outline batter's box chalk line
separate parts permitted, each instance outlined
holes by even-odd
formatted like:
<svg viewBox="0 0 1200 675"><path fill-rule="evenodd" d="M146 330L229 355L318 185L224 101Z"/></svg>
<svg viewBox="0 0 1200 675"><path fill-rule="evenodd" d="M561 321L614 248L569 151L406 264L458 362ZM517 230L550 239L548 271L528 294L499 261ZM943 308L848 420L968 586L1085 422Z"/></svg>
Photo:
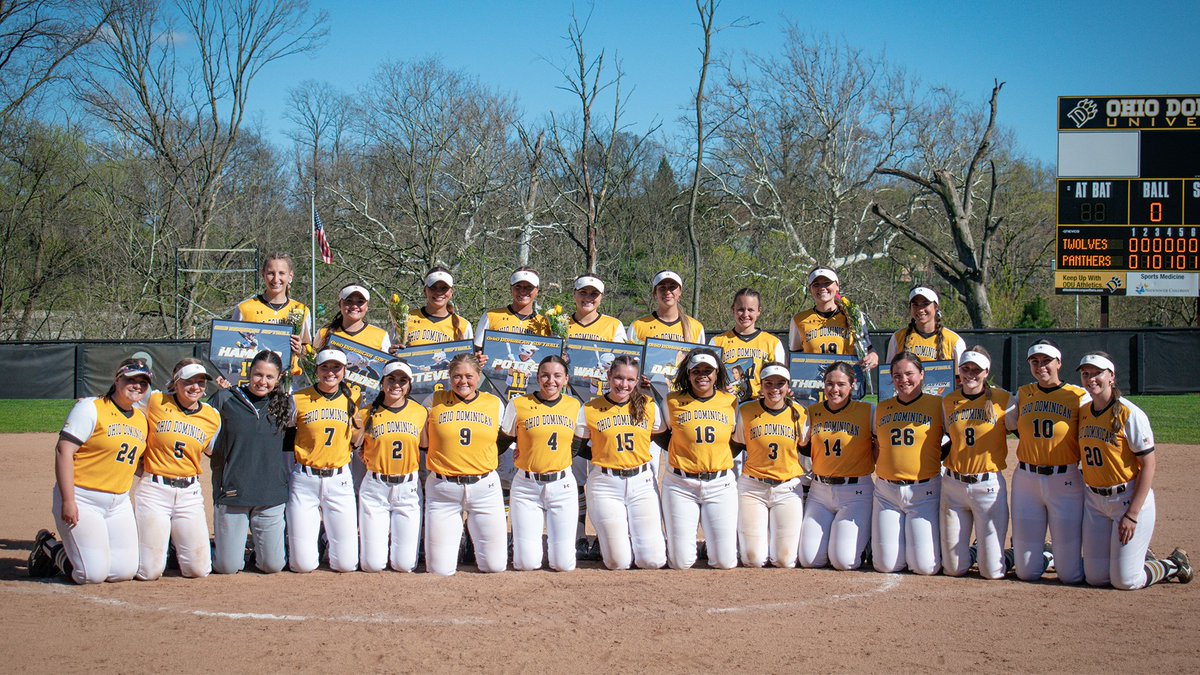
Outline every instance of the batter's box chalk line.
<svg viewBox="0 0 1200 675"><path fill-rule="evenodd" d="M825 604L869 597L889 592L899 586L903 577L898 574L884 574L876 587L860 592L835 594L808 599L788 602L748 605L732 607L714 607L707 610L708 614L726 614L773 611Z"/></svg>

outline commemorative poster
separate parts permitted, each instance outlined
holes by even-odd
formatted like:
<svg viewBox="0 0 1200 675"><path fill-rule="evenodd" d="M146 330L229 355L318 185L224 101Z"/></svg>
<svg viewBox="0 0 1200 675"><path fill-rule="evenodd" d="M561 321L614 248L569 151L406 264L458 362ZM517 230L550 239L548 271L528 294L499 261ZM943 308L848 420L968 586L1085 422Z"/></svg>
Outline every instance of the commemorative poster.
<svg viewBox="0 0 1200 675"><path fill-rule="evenodd" d="M923 389L924 393L936 396L943 396L955 387L955 374L954 361L940 361L924 362L924 382ZM879 401L896 396L889 367L881 364L879 380Z"/></svg>
<svg viewBox="0 0 1200 675"><path fill-rule="evenodd" d="M449 379L448 364L458 354L473 352L473 341L469 340L406 347L397 356L409 364L413 372L413 380L410 398L419 401L423 401L434 393L446 387Z"/></svg>
<svg viewBox="0 0 1200 675"><path fill-rule="evenodd" d="M484 335L483 352L487 360L482 370L492 392L506 401L537 390L536 373L538 363L548 355L562 355L563 340L559 338L487 330Z"/></svg>
<svg viewBox="0 0 1200 675"><path fill-rule="evenodd" d="M643 374L649 379L656 401L663 403L670 392L674 390L673 382L679 366L686 357L687 353L697 347L704 347L714 352L717 356L718 363L723 362L723 350L715 346L686 343L656 338L650 338L645 341L642 361L643 365Z"/></svg>
<svg viewBox="0 0 1200 675"><path fill-rule="evenodd" d="M846 362L854 366L856 385L851 395L852 400L860 400L865 395L865 381L863 372L860 366L856 365L859 360L857 356L792 352L790 356L790 368L792 397L803 405L809 405L824 399L824 375L830 366L838 362Z"/></svg>
<svg viewBox="0 0 1200 675"><path fill-rule="evenodd" d="M370 406L378 394L384 365L395 357L387 353L377 351L341 337L334 336L329 339L328 348L340 350L347 356L345 382L357 394L360 407Z"/></svg>
<svg viewBox="0 0 1200 675"><path fill-rule="evenodd" d="M286 367L291 363L291 342L292 330L290 326L221 320L213 320L209 345L209 360L218 373L236 387L248 382L250 362L259 351L266 349L278 354Z"/></svg>
<svg viewBox="0 0 1200 675"><path fill-rule="evenodd" d="M572 395L584 402L605 393L609 367L618 356L632 356L640 360L642 355L641 345L572 338L567 341L567 357L569 364L569 384Z"/></svg>

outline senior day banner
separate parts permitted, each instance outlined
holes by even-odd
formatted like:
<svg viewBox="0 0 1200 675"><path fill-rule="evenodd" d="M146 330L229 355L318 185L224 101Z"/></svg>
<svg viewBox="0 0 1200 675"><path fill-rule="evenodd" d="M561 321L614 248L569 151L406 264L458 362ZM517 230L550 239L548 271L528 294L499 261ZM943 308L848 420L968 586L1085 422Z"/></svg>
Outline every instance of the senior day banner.
<svg viewBox="0 0 1200 675"><path fill-rule="evenodd" d="M377 351L352 341L336 336L329 338L328 347L342 351L347 358L345 381L359 396L359 407L369 406L378 394L384 365L395 357L383 352Z"/></svg>
<svg viewBox="0 0 1200 675"><path fill-rule="evenodd" d="M494 392L506 401L537 390L536 373L538 363L548 355L562 355L563 340L558 338L487 330L484 335L483 354L488 357L482 372Z"/></svg>
<svg viewBox="0 0 1200 675"><path fill-rule="evenodd" d="M858 357L849 355L817 354L794 352L790 354L791 393L795 400L805 405L824 400L824 374L834 363L843 362L851 364L854 368L856 385L850 396L854 400L860 400L865 395L865 379L861 367L857 366Z"/></svg>
<svg viewBox="0 0 1200 675"><path fill-rule="evenodd" d="M585 403L595 397L604 393L607 389L608 369L617 356L631 356L640 360L642 353L641 345L571 338L567 342L567 357L569 364L569 382L571 394Z"/></svg>
<svg viewBox="0 0 1200 675"><path fill-rule="evenodd" d="M209 359L220 375L224 377L234 386L239 386L248 382L250 364L254 356L264 348L279 355L286 368L291 361L291 344L292 331L291 326L219 320L213 320L209 345Z"/></svg>
<svg viewBox="0 0 1200 675"><path fill-rule="evenodd" d="M413 380L410 398L419 401L423 401L435 392L446 388L449 378L447 367L451 359L460 354L473 352L473 342L468 340L407 347L397 355L412 367Z"/></svg>
<svg viewBox="0 0 1200 675"><path fill-rule="evenodd" d="M668 394L674 390L673 382L679 366L685 358L687 353L697 347L704 347L716 353L718 362L723 363L723 350L715 346L686 343L656 338L650 338L645 341L642 362L643 366L642 373L649 379L656 401L663 405Z"/></svg>
<svg viewBox="0 0 1200 675"><path fill-rule="evenodd" d="M946 361L935 361L923 363L924 369L924 377L923 392L935 396L942 396L956 387L954 361ZM879 380L879 402L895 396L895 391L889 367L881 364Z"/></svg>

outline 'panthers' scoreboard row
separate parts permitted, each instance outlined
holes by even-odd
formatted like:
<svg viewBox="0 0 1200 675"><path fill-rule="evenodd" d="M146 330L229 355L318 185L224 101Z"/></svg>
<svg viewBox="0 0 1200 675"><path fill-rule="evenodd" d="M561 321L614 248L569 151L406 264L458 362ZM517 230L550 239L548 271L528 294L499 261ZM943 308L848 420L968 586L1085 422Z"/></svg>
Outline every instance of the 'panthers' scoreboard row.
<svg viewBox="0 0 1200 675"><path fill-rule="evenodd" d="M1152 96L1112 97L1095 96L1058 98L1058 144L1056 290L1060 294L1200 296L1200 96Z"/></svg>

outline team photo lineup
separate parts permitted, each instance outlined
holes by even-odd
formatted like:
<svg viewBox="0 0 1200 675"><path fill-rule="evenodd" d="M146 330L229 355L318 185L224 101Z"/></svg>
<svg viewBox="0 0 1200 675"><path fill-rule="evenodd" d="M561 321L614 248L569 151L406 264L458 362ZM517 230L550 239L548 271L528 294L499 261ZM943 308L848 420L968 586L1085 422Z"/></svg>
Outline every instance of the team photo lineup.
<svg viewBox="0 0 1200 675"><path fill-rule="evenodd" d="M708 567L824 567L964 576L974 567L981 578L1035 581L1052 569L1059 582L1132 590L1171 580L1189 583L1194 571L1183 549L1161 557L1148 549L1155 525L1155 442L1149 419L1115 386L1119 364L1102 351L1067 360L1052 340L1037 340L1025 356L1034 382L1010 393L990 385L993 357L942 325L939 294L925 285L909 291L910 324L892 335L882 360L832 269L816 268L806 278L813 305L792 317L787 344L757 327L762 298L752 288L737 291L731 305L733 328L713 337L681 308L682 278L666 269L649 281L654 310L628 325L600 311L606 284L591 274L574 280L574 311L538 308L539 276L524 266L511 274L511 303L486 312L475 325L454 312L454 276L437 266L424 276L424 304L384 329L367 321L371 290L354 283L340 289L334 319L315 331L308 308L289 294L295 270L289 255L272 253L262 264L263 291L232 311L234 321L292 326L289 354L244 344L251 357L244 378L213 377L201 359L183 358L166 377L140 357L123 360L105 395L76 402L55 445L54 530L39 531L27 567L32 576L64 574L78 584L159 579L171 561L184 578L243 571L312 573L324 561L335 572L419 571L452 576L464 562L484 573L544 568L567 573L581 560L598 560L609 570ZM494 360L483 353L487 332L637 344L655 338L684 343L669 389L653 389L637 355L599 355L595 367L607 369L590 400L572 396L570 364L561 350L521 346ZM475 346L439 363L448 380L422 399L410 398L415 372L404 350L469 340ZM854 355L858 362L832 360L821 376L822 398L806 407L792 397L788 353ZM347 381L347 353L328 344L337 338L388 355L372 397ZM889 372L895 395L873 404L853 398L859 374L880 367ZM957 385L940 398L923 391L925 363L950 360L957 368ZM211 472L214 506L211 542L201 489L205 463ZM505 375L499 396L481 387L489 369ZM1006 478L1009 433L1018 438L1011 488Z"/></svg>

